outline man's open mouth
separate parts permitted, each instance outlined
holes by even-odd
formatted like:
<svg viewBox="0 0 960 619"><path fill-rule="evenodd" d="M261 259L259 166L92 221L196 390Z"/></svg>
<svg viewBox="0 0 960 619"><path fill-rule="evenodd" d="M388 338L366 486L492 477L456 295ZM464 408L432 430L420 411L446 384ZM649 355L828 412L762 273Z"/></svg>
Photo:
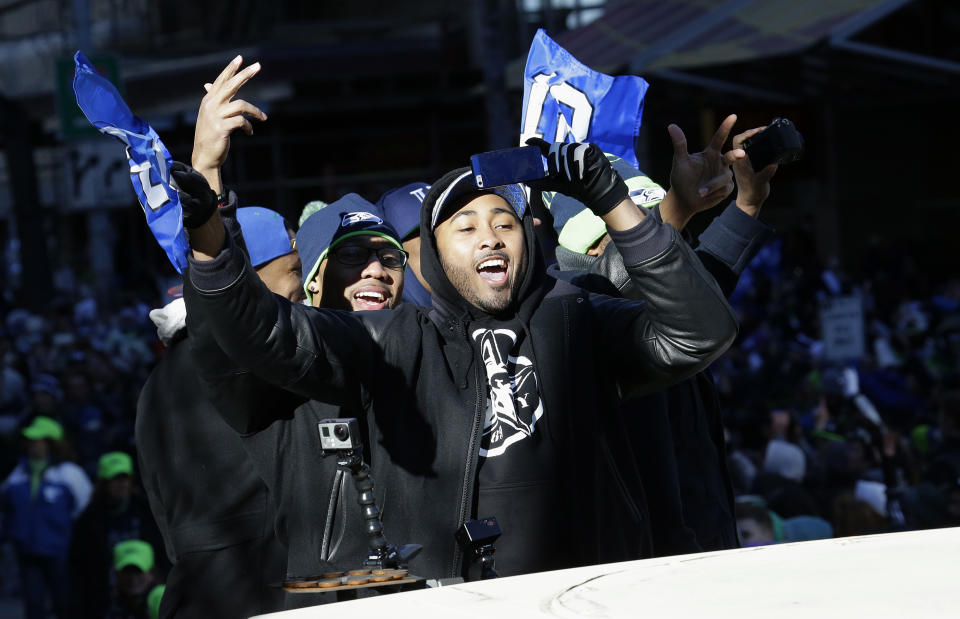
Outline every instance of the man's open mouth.
<svg viewBox="0 0 960 619"><path fill-rule="evenodd" d="M501 286L507 282L509 260L500 256L492 256L482 260L475 268L480 277L493 286Z"/></svg>
<svg viewBox="0 0 960 619"><path fill-rule="evenodd" d="M390 295L384 289L376 287L363 287L353 293L353 304L356 310L376 310L383 309L387 304Z"/></svg>

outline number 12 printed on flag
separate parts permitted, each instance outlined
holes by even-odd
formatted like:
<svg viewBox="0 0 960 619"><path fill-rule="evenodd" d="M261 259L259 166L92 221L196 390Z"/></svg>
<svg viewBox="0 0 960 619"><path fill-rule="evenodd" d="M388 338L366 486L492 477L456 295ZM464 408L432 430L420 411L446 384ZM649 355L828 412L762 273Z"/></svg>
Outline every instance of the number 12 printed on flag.
<svg viewBox="0 0 960 619"><path fill-rule="evenodd" d="M649 85L644 79L634 76L613 77L594 71L581 63L549 37L543 29L538 29L528 54L525 70L520 145L532 137L541 137L547 141L596 143L603 151L623 158L635 168L639 166L634 149L634 140L640 129L644 97Z"/></svg>

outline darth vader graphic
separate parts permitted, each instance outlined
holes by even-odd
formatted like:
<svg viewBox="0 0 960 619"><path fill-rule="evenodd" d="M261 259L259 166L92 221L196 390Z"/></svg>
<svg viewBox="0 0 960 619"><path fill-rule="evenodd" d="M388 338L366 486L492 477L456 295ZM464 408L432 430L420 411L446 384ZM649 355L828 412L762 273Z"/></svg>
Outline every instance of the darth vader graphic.
<svg viewBox="0 0 960 619"><path fill-rule="evenodd" d="M480 453L480 457L495 457L503 454L512 445L533 434L535 425L544 412L539 392L536 375L531 360L524 356L514 356L517 339L516 333L507 329L478 329L471 335L479 345L487 376L489 388L488 405L484 422Z"/></svg>

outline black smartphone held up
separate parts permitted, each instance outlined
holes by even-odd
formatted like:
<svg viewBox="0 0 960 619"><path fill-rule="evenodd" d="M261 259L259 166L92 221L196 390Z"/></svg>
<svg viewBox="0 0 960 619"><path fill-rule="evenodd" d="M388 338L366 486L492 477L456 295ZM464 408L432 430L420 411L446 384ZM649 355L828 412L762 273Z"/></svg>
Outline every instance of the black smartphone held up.
<svg viewBox="0 0 960 619"><path fill-rule="evenodd" d="M803 137L790 120L783 118L776 118L762 131L744 141L743 146L751 162L754 171L758 172L772 163L784 164L799 160L803 152L804 144Z"/></svg>
<svg viewBox="0 0 960 619"><path fill-rule="evenodd" d="M524 146L479 153L471 157L472 170L477 188L485 188L524 182L540 179L546 177L546 169L540 149L535 146Z"/></svg>

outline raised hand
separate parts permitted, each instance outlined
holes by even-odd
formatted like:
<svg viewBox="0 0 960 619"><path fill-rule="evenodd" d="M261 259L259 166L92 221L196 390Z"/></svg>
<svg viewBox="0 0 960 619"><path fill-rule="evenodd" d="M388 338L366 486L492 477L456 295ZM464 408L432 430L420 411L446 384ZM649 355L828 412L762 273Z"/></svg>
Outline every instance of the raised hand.
<svg viewBox="0 0 960 619"><path fill-rule="evenodd" d="M778 167L775 163L768 165L759 172L754 172L748 156L734 160L732 166L737 188L736 205L747 214L757 218L763 204L769 195L770 191L770 182ZM734 149L741 149L744 141L761 131L766 127L757 127L734 136L732 143Z"/></svg>
<svg viewBox="0 0 960 619"><path fill-rule="evenodd" d="M736 115L730 115L721 124L708 145L703 151L689 154L686 138L681 128L673 123L667 127L675 150L670 178L672 198L661 206L661 214L664 220L681 230L692 216L716 205L733 191L733 175L730 169L731 164L746 157L745 151L738 147L723 153L721 149L737 119Z"/></svg>
<svg viewBox="0 0 960 619"><path fill-rule="evenodd" d="M242 56L237 56L223 70L213 83L205 84L206 94L201 101L196 124L191 166L205 177L213 190L219 194L222 190L220 171L229 151L231 135L236 129L241 129L248 135L253 135L253 127L249 117L263 122L268 118L264 112L252 104L241 99L234 99L240 88L260 70L260 63L254 63L237 72L242 63Z"/></svg>
<svg viewBox="0 0 960 619"><path fill-rule="evenodd" d="M589 208L596 215L603 216L612 210L621 202L628 197L628 190L624 182L600 148L594 144L570 143L549 143L539 138L529 138L526 143L540 148L548 163L548 178L535 183L537 188L547 191L556 191L577 199Z"/></svg>

